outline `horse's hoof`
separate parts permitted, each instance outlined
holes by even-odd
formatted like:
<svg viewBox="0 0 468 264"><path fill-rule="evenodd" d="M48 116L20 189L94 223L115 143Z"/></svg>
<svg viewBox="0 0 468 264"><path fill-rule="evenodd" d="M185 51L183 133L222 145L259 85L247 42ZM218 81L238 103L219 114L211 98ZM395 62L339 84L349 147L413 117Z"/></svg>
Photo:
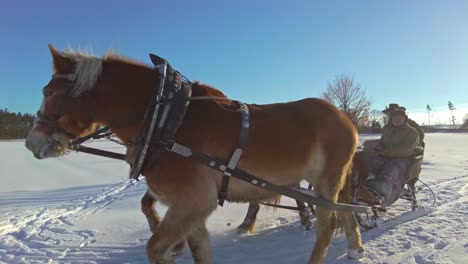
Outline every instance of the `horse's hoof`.
<svg viewBox="0 0 468 264"><path fill-rule="evenodd" d="M308 220L307 223L303 224L303 226L307 229L305 230L310 231L312 229L313 225L312 221Z"/></svg>
<svg viewBox="0 0 468 264"><path fill-rule="evenodd" d="M249 234L251 229L251 227L246 225L242 225L241 223L241 225L236 228L238 229L236 229L238 234L242 235Z"/></svg>
<svg viewBox="0 0 468 264"><path fill-rule="evenodd" d="M155 264L175 264L175 261L171 258L165 258L161 259L149 257L148 262L148 263Z"/></svg>
<svg viewBox="0 0 468 264"><path fill-rule="evenodd" d="M309 231L313 229L313 222L311 221L306 222L308 223L301 223L300 229L304 231Z"/></svg>
<svg viewBox="0 0 468 264"><path fill-rule="evenodd" d="M364 249L352 249L348 248L347 253L349 259L360 259L364 257Z"/></svg>

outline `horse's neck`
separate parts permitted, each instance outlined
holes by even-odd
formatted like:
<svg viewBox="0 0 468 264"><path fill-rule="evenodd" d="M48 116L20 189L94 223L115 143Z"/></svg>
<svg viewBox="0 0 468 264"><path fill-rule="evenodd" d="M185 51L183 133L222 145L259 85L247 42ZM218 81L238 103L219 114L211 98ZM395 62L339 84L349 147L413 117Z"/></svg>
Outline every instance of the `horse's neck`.
<svg viewBox="0 0 468 264"><path fill-rule="evenodd" d="M155 95L155 85L157 77L156 71L142 66L139 67L134 65L129 66L128 69L121 66L112 66L102 77L107 79L102 80L102 84L97 91L97 109L98 121L104 125L109 126L116 135L127 144L132 143L136 138L139 130L143 123L145 113Z"/></svg>
<svg viewBox="0 0 468 264"><path fill-rule="evenodd" d="M104 124L110 126L113 132L122 140L129 145L136 142L140 130L143 128L144 122L149 122L149 120L145 120L144 116L149 107L150 103L155 97L156 72L146 69L146 72L139 71L137 74L126 73L118 74L114 73L111 81L103 88L107 91L108 97L104 104L103 116ZM205 100L207 101L201 101L193 102L189 110L188 116L197 116L197 120L200 115L216 115L221 105L229 102ZM194 83L192 89L192 96L217 96L226 97L222 92L210 86Z"/></svg>

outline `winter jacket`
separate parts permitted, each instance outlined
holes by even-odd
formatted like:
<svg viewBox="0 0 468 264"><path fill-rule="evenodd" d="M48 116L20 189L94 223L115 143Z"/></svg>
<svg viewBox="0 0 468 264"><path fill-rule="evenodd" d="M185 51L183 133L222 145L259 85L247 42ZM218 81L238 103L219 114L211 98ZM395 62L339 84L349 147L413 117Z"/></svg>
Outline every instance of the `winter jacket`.
<svg viewBox="0 0 468 264"><path fill-rule="evenodd" d="M414 120L410 119L408 119L408 122L409 126L413 127L418 133L419 139L419 144L420 146L424 146L424 142L425 134L423 130ZM384 130L388 127L389 127L393 126L389 123L388 123L383 127L383 131Z"/></svg>
<svg viewBox="0 0 468 264"><path fill-rule="evenodd" d="M392 125L388 125L384 127L380 141L380 143L376 150L380 154L385 157L392 158L400 158L407 157L411 156L414 152L415 148L419 145L419 136L417 130L406 123L400 127L395 127Z"/></svg>
<svg viewBox="0 0 468 264"><path fill-rule="evenodd" d="M424 141L425 134L423 130L414 120L410 119L408 119L408 122L409 126L413 127L418 133L419 139L419 145L424 147L425 146Z"/></svg>

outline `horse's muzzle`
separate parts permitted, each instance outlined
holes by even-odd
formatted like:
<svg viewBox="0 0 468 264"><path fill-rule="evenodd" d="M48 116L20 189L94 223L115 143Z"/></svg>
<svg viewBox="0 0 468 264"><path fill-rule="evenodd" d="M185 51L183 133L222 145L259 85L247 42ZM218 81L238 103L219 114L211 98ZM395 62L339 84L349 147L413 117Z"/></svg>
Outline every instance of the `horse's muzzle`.
<svg viewBox="0 0 468 264"><path fill-rule="evenodd" d="M52 140L44 134L40 132L32 130L26 139L25 144L26 148L30 150L33 154L35 158L40 159L59 156L58 151L59 143L58 145L56 141Z"/></svg>

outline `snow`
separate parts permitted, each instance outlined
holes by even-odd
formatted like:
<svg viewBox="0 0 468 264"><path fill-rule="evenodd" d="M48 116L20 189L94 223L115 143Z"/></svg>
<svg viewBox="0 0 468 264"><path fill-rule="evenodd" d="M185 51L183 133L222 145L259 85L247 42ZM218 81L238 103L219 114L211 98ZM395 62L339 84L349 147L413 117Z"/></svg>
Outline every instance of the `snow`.
<svg viewBox="0 0 468 264"><path fill-rule="evenodd" d="M0 186L0 263L146 263L145 244L151 235L144 216L140 211L140 200L146 189L144 181L134 183L127 181L128 167L124 162L78 153L72 153L58 159L36 160L21 141L2 141L0 145L0 174L2 180ZM434 207L430 207L433 201L429 189L423 188L418 194L419 204L425 208L415 212L409 212L409 202L401 200L391 207L378 228L362 233L366 257L360 260L349 260L346 256L346 240L342 234L336 235L330 247L324 263L468 263L468 134L427 134L426 139L426 152L421 177L438 196ZM315 231L305 231L300 227L298 214L293 211L262 208L258 217L257 232L252 235L238 235L234 230L242 221L247 209L247 204L228 204L215 211L208 221L215 263L307 263L315 241ZM91 144L108 150L123 151L113 143L97 141ZM176 257L176 263L192 263L190 252L186 248L184 253ZM156 209L164 215L166 208L159 203ZM295 204L289 199L283 198L284 204ZM361 136L362 140L373 136Z"/></svg>

